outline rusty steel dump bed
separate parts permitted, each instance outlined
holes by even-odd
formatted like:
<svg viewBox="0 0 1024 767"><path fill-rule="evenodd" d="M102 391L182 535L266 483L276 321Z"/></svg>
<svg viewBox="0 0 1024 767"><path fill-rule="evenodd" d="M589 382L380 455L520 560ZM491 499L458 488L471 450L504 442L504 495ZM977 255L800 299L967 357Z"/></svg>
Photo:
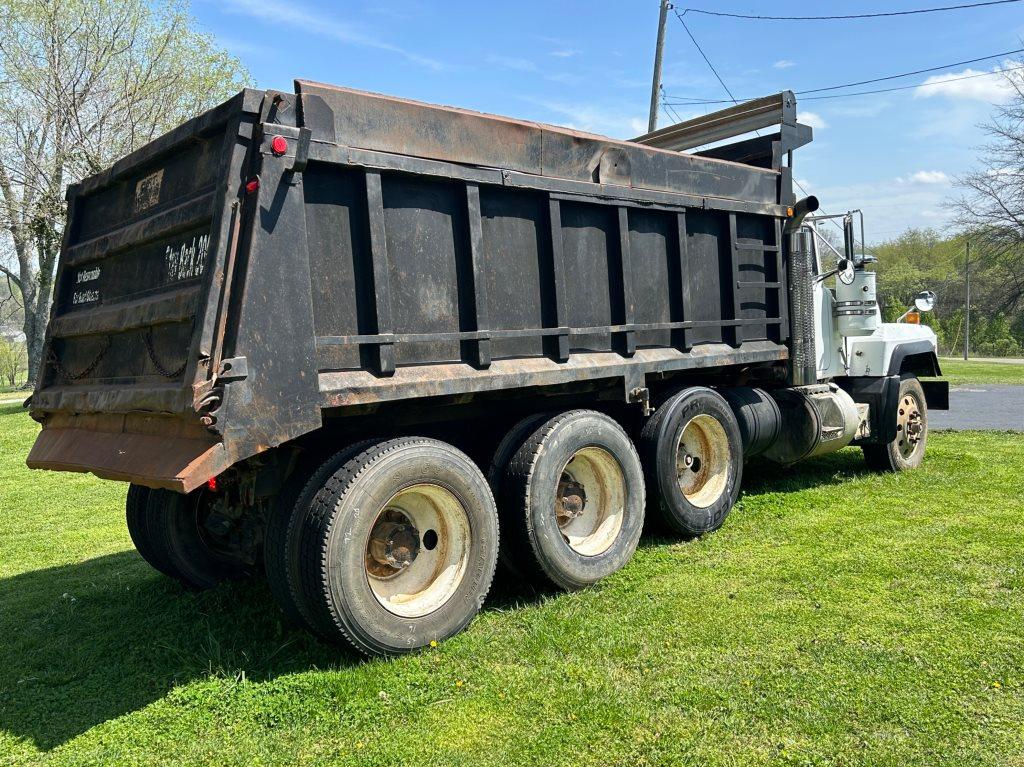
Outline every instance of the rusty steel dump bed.
<svg viewBox="0 0 1024 767"><path fill-rule="evenodd" d="M797 122L791 93L767 104L780 133L693 155L657 148L659 141L721 137L721 126L699 124L626 142L543 125L299 81L293 93L247 90L68 190L68 217L42 371L30 408L43 427L27 463L34 468L91 471L101 476L187 492L232 465L351 414L386 413L389 403L452 404L583 386L642 392L646 378L738 365L776 365L786 359L790 332L783 230L792 195L785 155L811 137Z"/></svg>

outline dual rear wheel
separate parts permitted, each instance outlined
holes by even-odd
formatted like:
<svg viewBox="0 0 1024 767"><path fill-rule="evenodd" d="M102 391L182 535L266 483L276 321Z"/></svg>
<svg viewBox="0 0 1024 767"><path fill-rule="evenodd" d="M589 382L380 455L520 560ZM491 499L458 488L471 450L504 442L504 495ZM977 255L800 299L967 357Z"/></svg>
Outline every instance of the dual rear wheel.
<svg viewBox="0 0 1024 767"><path fill-rule="evenodd" d="M133 485L129 489L126 502L126 520L130 536L141 556L155 569L194 590L212 588L224 580L245 577L251 568L233 553L230 546L218 533L218 527L211 518L215 511L209 494L202 490L184 496L168 490L154 489Z"/></svg>
<svg viewBox="0 0 1024 767"><path fill-rule="evenodd" d="M736 421L724 400L708 388L678 392L663 403L640 435L640 452L618 422L596 411L580 410L525 418L500 442L486 478L474 462L455 447L434 439L414 437L362 442L330 455L311 456L281 490L264 529L263 560L272 593L290 619L328 640L344 640L365 655L399 654L453 636L470 622L486 599L500 555L507 568L528 582L571 590L585 588L626 565L637 546L649 504L677 531L691 536L718 528L737 495L742 458ZM157 569L197 589L243 574L246 568L221 550L206 528L203 494L182 495L132 486L127 502L129 529L140 553Z"/></svg>
<svg viewBox="0 0 1024 767"><path fill-rule="evenodd" d="M460 450L437 440L412 437L364 443L340 452L314 472L291 506L278 507L268 529L279 528L284 534L268 535L265 556L271 588L287 614L326 639L343 639L364 654L385 655L408 651L456 634L475 616L489 591L498 557L498 515L488 484L477 466Z"/></svg>

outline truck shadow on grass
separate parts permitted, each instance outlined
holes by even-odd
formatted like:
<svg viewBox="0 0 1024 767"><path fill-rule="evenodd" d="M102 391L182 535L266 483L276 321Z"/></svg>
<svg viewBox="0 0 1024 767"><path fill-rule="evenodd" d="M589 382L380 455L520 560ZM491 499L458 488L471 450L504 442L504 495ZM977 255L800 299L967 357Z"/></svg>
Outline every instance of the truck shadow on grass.
<svg viewBox="0 0 1024 767"><path fill-rule="evenodd" d="M214 674L231 678L244 670L247 680L261 681L314 668L345 668L361 661L341 647L321 642L287 623L274 604L268 588L260 579L231 583L209 592L192 593L152 571L134 551L123 551L74 564L29 572L0 580L0 631L5 651L0 668L0 728L47 751L101 723L139 709L165 696L174 686ZM858 453L846 451L789 470L751 465L743 482L746 495L790 491L805 487L844 482L867 471ZM486 609L528 608L540 595L506 577L498 577ZM648 534L641 545L655 546L675 540Z"/></svg>

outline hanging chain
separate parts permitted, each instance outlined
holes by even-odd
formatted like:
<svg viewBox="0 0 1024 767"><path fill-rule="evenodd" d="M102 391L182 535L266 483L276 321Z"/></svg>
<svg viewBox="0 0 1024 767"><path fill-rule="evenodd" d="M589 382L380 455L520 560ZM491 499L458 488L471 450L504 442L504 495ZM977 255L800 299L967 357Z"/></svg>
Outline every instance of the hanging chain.
<svg viewBox="0 0 1024 767"><path fill-rule="evenodd" d="M143 333L143 339L150 359L154 366L161 375L167 378L176 378L184 373L188 361L187 357L176 370L169 370L163 366L157 358L156 354L152 341L152 326Z"/></svg>
<svg viewBox="0 0 1024 767"><path fill-rule="evenodd" d="M93 372L111 346L111 336L107 335L103 346L90 364L83 370L76 374L72 374L62 363L53 349L49 350L48 362L57 372L61 376L69 382L75 381L84 378Z"/></svg>

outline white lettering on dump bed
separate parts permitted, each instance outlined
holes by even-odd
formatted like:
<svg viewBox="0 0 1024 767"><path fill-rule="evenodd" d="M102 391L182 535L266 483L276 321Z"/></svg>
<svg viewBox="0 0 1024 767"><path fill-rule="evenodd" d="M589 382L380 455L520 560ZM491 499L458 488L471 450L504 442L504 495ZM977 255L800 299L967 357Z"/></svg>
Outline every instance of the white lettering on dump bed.
<svg viewBox="0 0 1024 767"><path fill-rule="evenodd" d="M101 271L101 267L93 267L95 268L79 271L76 276L76 283L80 284L96 280L100 277Z"/></svg>
<svg viewBox="0 0 1024 767"><path fill-rule="evenodd" d="M95 290L87 290L83 291L78 291L73 294L72 303L76 305L87 303L91 303L99 300L99 291Z"/></svg>
<svg viewBox="0 0 1024 767"><path fill-rule="evenodd" d="M167 245L165 252L165 263L168 283L199 277L203 274L206 258L208 251L210 237L208 234L193 238L176 245Z"/></svg>

